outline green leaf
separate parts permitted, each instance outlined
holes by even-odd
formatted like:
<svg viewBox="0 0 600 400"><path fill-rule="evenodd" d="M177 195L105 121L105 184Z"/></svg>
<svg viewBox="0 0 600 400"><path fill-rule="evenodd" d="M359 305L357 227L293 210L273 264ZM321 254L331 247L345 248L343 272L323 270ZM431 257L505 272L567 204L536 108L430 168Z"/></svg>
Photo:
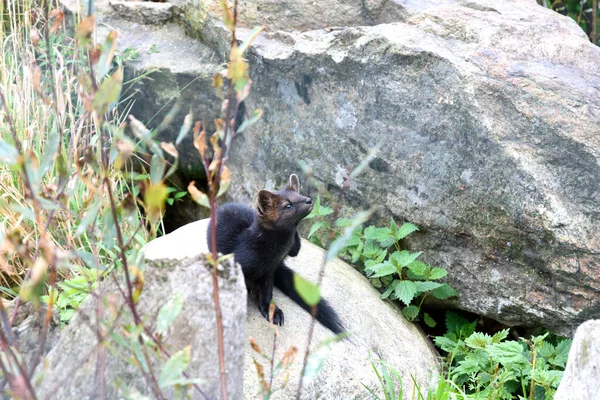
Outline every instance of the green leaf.
<svg viewBox="0 0 600 400"><path fill-rule="evenodd" d="M53 162L59 148L59 135L57 130L54 127L50 132L47 140L45 145L43 154L41 158L40 167L40 174L43 175L49 170Z"/></svg>
<svg viewBox="0 0 600 400"><path fill-rule="evenodd" d="M326 255L325 263L330 261L337 256L337 255L345 246L352 236L355 229L356 229L370 218L371 212L362 211L356 214L351 225L345 228L343 235L341 236L332 243Z"/></svg>
<svg viewBox="0 0 600 400"><path fill-rule="evenodd" d="M422 279L425 277L426 272L428 268L427 264L421 261L417 260L415 260L407 265L408 270L412 273L414 277L418 277ZM412 280L412 275L411 278Z"/></svg>
<svg viewBox="0 0 600 400"><path fill-rule="evenodd" d="M319 303L320 299L320 291L318 286L308 281L299 275L294 272L294 287L299 296L304 300L304 302L310 306L315 306Z"/></svg>
<svg viewBox="0 0 600 400"><path fill-rule="evenodd" d="M549 359L554 355L555 349L554 345L548 342L542 342L538 347L537 345L535 351L536 349L538 356L538 361L540 357L545 359Z"/></svg>
<svg viewBox="0 0 600 400"><path fill-rule="evenodd" d="M368 239L373 240L378 242L382 247L387 248L393 245L397 240L392 236L390 228L377 228L373 226L368 226L364 232L364 236Z"/></svg>
<svg viewBox="0 0 600 400"><path fill-rule="evenodd" d="M235 30L235 26L233 16L230 11L228 7L227 2L226 0L220 0L220 4L222 11L222 18L223 22L228 29L233 32Z"/></svg>
<svg viewBox="0 0 600 400"><path fill-rule="evenodd" d="M376 278L393 274L397 273L397 269L389 262L383 262L385 263L380 263L372 265L364 269L371 274L368 274L369 278Z"/></svg>
<svg viewBox="0 0 600 400"><path fill-rule="evenodd" d="M554 358L550 362L555 365L562 367L566 366L568 356L572 342L569 338L558 343L556 347L556 354Z"/></svg>
<svg viewBox="0 0 600 400"><path fill-rule="evenodd" d="M318 194L314 205L312 211L304 218L307 219L311 219L317 216L319 216L320 204L320 194Z"/></svg>
<svg viewBox="0 0 600 400"><path fill-rule="evenodd" d="M486 347L486 350L495 362L499 362L505 366L515 364L523 366L530 364L523 354L523 347L521 343L514 341L507 341L496 344L491 344Z"/></svg>
<svg viewBox="0 0 600 400"><path fill-rule="evenodd" d="M75 237L79 237L86 231L88 226L95 220L98 214L102 199L96 198L95 202L92 205L87 211L84 218L81 221L75 232Z"/></svg>
<svg viewBox="0 0 600 400"><path fill-rule="evenodd" d="M443 278L448 274L447 270L446 270L442 268L436 267L432 269L428 275L428 279L431 280L437 280Z"/></svg>
<svg viewBox="0 0 600 400"><path fill-rule="evenodd" d="M395 240L400 240L412 233L419 230L417 226L413 224L409 223L404 223L397 232L395 236Z"/></svg>
<svg viewBox="0 0 600 400"><path fill-rule="evenodd" d="M486 349L488 345L491 345L492 341L492 337L485 333L479 332L475 332L465 340L465 344L470 347L476 349Z"/></svg>
<svg viewBox="0 0 600 400"><path fill-rule="evenodd" d="M312 225L310 229L309 233L307 237L309 240L311 237L311 236L324 226L327 224L323 221L321 221Z"/></svg>
<svg viewBox="0 0 600 400"><path fill-rule="evenodd" d="M409 305L412 300L417 294L417 285L413 282L404 280L399 282L396 286L394 291L397 296L404 304Z"/></svg>
<svg viewBox="0 0 600 400"><path fill-rule="evenodd" d="M358 235L356 235L356 230L355 232L351 238L350 238L346 244L346 247L357 247L361 245L363 243Z"/></svg>
<svg viewBox="0 0 600 400"><path fill-rule="evenodd" d="M395 237L396 237L398 230L397 224L395 222L393 218L390 218L390 228L391 234Z"/></svg>
<svg viewBox="0 0 600 400"><path fill-rule="evenodd" d="M164 335L172 324L174 320L177 316L181 312L183 304L183 297L181 292L178 291L171 296L171 297L161 308L158 315L157 320L156 330L158 334Z"/></svg>
<svg viewBox="0 0 600 400"><path fill-rule="evenodd" d="M309 357L305 366L304 373L302 379L303 386L306 387L311 383L321 370L331 350L332 342L326 344L321 346L315 351Z"/></svg>
<svg viewBox="0 0 600 400"><path fill-rule="evenodd" d="M440 287L443 285L442 283L426 281L416 281L414 282L417 288L418 294L431 291Z"/></svg>
<svg viewBox="0 0 600 400"><path fill-rule="evenodd" d="M6 164L12 166L16 164L18 160L19 155L17 149L12 145L3 139L0 139L0 164Z"/></svg>
<svg viewBox="0 0 600 400"><path fill-rule="evenodd" d="M432 328L434 328L437 324L435 320L427 313L424 313L423 318L424 321L426 325Z"/></svg>
<svg viewBox="0 0 600 400"><path fill-rule="evenodd" d="M452 339L446 336L437 336L435 337L434 338L434 342L436 346L440 348L444 351L450 353L454 352L458 347L459 345L458 341Z"/></svg>
<svg viewBox="0 0 600 400"><path fill-rule="evenodd" d="M263 114L263 110L262 109L258 109L254 111L252 116L248 119L243 121L243 122L239 127L236 133L236 134L240 134L245 132L246 130L259 121Z"/></svg>
<svg viewBox="0 0 600 400"><path fill-rule="evenodd" d="M117 31L113 31L108 34L102 47L101 53L97 65L96 70L97 80L101 81L109 71L111 66L115 48L116 47Z"/></svg>
<svg viewBox="0 0 600 400"><path fill-rule="evenodd" d="M121 67L118 67L111 77L103 81L102 83L96 92L93 99L92 106L98 115L102 115L108 111L110 105L116 102L120 94L123 76Z"/></svg>
<svg viewBox="0 0 600 400"><path fill-rule="evenodd" d="M190 361L191 351L191 346L186 346L185 348L172 355L166 363L159 377L159 384L160 388L165 388L174 385L179 380L180 380L184 371L187 367Z"/></svg>
<svg viewBox="0 0 600 400"><path fill-rule="evenodd" d="M407 266L411 263L415 261L423 252L411 253L405 250L400 251L395 251L390 257L390 262L399 269Z"/></svg>
<svg viewBox="0 0 600 400"><path fill-rule="evenodd" d="M394 280L388 287L385 292L381 294L381 298L383 299L388 298L393 291L394 291L395 287L399 281L400 280Z"/></svg>
<svg viewBox="0 0 600 400"><path fill-rule="evenodd" d="M412 305L405 307L402 311L404 315L408 320L413 321L416 319L420 311L420 308L415 305Z"/></svg>
<svg viewBox="0 0 600 400"><path fill-rule="evenodd" d="M191 129L193 121L193 114L191 108L188 114L184 117L184 121L181 127L175 142L175 145L179 145L181 142L187 135Z"/></svg>
<svg viewBox="0 0 600 400"><path fill-rule="evenodd" d="M508 328L495 333L492 337L492 343L499 343L503 340L507 338L510 330Z"/></svg>
<svg viewBox="0 0 600 400"><path fill-rule="evenodd" d="M371 240L367 240L363 248L362 253L363 256L368 259L376 259L380 252L381 248L377 245L375 241Z"/></svg>
<svg viewBox="0 0 600 400"><path fill-rule="evenodd" d="M150 173L150 177L151 183L156 184L161 183L162 179L165 169L166 161L163 157L158 154L154 154L151 159Z"/></svg>
<svg viewBox="0 0 600 400"><path fill-rule="evenodd" d="M455 289L454 289L447 284L443 283L442 286L438 287L439 288L434 289L432 293L434 297L438 299L443 300L450 297L458 296L458 294Z"/></svg>
<svg viewBox="0 0 600 400"><path fill-rule="evenodd" d="M264 29L264 27L260 26L256 27L253 28L253 29L243 41L241 45L240 46L240 50L243 54L246 51L252 41L256 39L256 38Z"/></svg>
<svg viewBox="0 0 600 400"><path fill-rule="evenodd" d="M352 219L350 218L338 218L335 222L335 226L338 227L344 228L351 225L352 223ZM361 229L358 229L355 231L355 235L361 236Z"/></svg>

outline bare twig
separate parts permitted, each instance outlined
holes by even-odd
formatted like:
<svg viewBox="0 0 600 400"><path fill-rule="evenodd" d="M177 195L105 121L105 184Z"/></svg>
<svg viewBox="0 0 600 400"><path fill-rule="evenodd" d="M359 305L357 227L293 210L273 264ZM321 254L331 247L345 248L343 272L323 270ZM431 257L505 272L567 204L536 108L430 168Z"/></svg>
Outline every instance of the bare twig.
<svg viewBox="0 0 600 400"><path fill-rule="evenodd" d="M209 199L211 211L211 239L212 247L211 251L214 264L212 269L213 287L213 293L215 308L217 328L218 348L218 352L220 372L221 394L223 400L227 400L227 373L225 367L223 335L222 312L221 308L218 284L216 227L218 222L216 216L216 197L219 189L222 172L224 165L228 158L230 147L226 144L231 143L235 135L231 121L233 106L235 102L235 111L237 112L239 105L232 83L230 83L228 89L227 104L222 145L226 148L219 153L217 173L211 178L207 159L203 160L209 188ZM233 29L231 36L231 49L235 44L235 28L237 20L237 0L235 0L234 5ZM232 136L228 142L228 135ZM207 125L203 125L204 130Z"/></svg>
<svg viewBox="0 0 600 400"><path fill-rule="evenodd" d="M598 16L598 2L597 0L593 0L592 5L592 11L593 15L592 22L592 43L597 44L598 44L597 40Z"/></svg>
<svg viewBox="0 0 600 400"><path fill-rule="evenodd" d="M306 366L310 352L310 347L314 330L314 326L316 321L317 306L311 306L311 316L312 316L309 327L305 353L304 355L302 371L301 370L300 379L296 395L296 399L300 399L303 383L303 377L305 372ZM326 263L326 259L325 257L320 267L316 286L320 288L325 274ZM350 185L350 176L348 175L344 177L340 197L343 198ZM333 217L335 221L339 217L339 213L341 209L341 204L339 201L334 204L334 210ZM333 236L333 233L329 234Z"/></svg>

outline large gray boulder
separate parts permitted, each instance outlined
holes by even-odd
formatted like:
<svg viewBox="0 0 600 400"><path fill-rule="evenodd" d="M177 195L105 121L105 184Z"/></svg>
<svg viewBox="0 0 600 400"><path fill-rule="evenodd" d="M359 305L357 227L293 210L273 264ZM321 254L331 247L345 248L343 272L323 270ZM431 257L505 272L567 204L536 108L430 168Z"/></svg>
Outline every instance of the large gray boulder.
<svg viewBox="0 0 600 400"><path fill-rule="evenodd" d="M409 399L414 390L413 376L425 395L430 383L435 383L438 373L437 353L430 342L415 325L406 320L397 306L380 299L379 294L363 276L346 263L336 259L328 264L320 291L340 316L343 324L351 333L350 339L332 345L323 369L313 382L302 390L302 399L372 399L363 384L383 396L377 377L373 371L371 361L379 367L380 359L400 373L403 379L404 398ZM310 315L275 289L274 301L285 313L285 325L279 328L279 334L276 340L275 365L282 359L285 352L293 345L299 350L287 374L282 372L273 382L274 394L273 399L295 399L307 340ZM307 279L316 281L325 255L324 250L303 239L301 251L297 257L287 259L286 264ZM253 338L265 354L272 356L274 331L270 325L260 313L253 301L249 299L246 326L248 336ZM257 398L260 388L257 372L253 359L263 365L267 383L271 365L245 342L246 353L244 363L244 398L249 399ZM193 248L195 253L207 251L206 234L208 223L206 219L185 226L186 234L179 234L179 230L167 236L176 235L180 248ZM311 345L311 352L315 351L320 343L332 338L333 334L317 323Z"/></svg>
<svg viewBox="0 0 600 400"><path fill-rule="evenodd" d="M163 337L164 347L171 355L191 345L189 366L186 371L191 379L200 379L199 387L209 399L220 399L220 386L216 323L210 267L198 250L201 246L194 230L184 227L175 234L162 237L151 242L145 248L144 288L137 305L139 315L151 332L155 332L159 311L172 296L179 293L183 303L181 311ZM99 294L103 300L99 304L91 294L82 304L78 313L60 335L58 342L49 353L44 364L43 378L36 388L38 398L71 399L97 399L103 394L106 399L122 398L125 390L136 391L141 395L154 396L151 388L138 366L129 361L132 356L132 350L121 345L114 337L129 341L125 326L133 324L133 320L117 288L108 278ZM239 264L225 263L219 274L219 288L224 330L224 350L228 397L235 400L242 397L242 384L244 349L241 345L247 341L245 328L246 312L246 289ZM160 351L148 352L157 380L167 359ZM115 327L105 345L97 346L99 333L106 334L109 326ZM198 391L194 390L192 399L205 399ZM166 398L173 398L172 387L164 391ZM119 316L118 310L124 306L124 312ZM98 324L98 314L104 323Z"/></svg>
<svg viewBox="0 0 600 400"><path fill-rule="evenodd" d="M349 8L352 22L339 15L323 23L313 6L329 10L328 2L313 2L303 10L288 4L289 15L275 15L260 2L245 2L248 13L240 17L242 24L272 23L270 30L259 37L248 53L255 88L246 103L248 111L262 106L265 117L252 130L237 138L230 159L233 174L229 198L250 201L260 188L277 186L290 172L297 172L300 159L312 167L313 176L327 190L321 194L329 204L341 198L344 214L351 215L355 210L376 207L375 223L387 222L389 217L414 222L423 229L405 244L425 252L425 260L449 270L448 281L461 295L454 305L511 325L542 326L567 335L582 321L600 314L600 230L600 135L600 52L572 20L538 6L534 0L490 1L478 0L360 1L370 13L359 16L356 2L338 0L336 4ZM182 98L181 122L189 104L197 118L216 116L220 105L210 86L212 72L220 68L227 41L212 0L199 7L196 0L174 0L172 22L160 27L123 22L107 10L105 25L120 30L120 47L156 48L156 52L145 51L129 64L129 73L138 74L157 66L151 80L141 81L132 113L157 124L175 99ZM380 142L379 154L341 197L340 186L344 177ZM184 179L202 176L191 144L182 145ZM201 214L183 207L176 207L184 220ZM324 25L335 29L315 29Z"/></svg>
<svg viewBox="0 0 600 400"><path fill-rule="evenodd" d="M590 320L582 324L577 328L569 354L567 365L562 379L554 398L556 400L581 400L596 399L600 398L600 320Z"/></svg>
<svg viewBox="0 0 600 400"><path fill-rule="evenodd" d="M372 361L379 367L380 359L403 376L405 396L410 396L414 387L413 376L424 392L438 377L437 353L416 326L406 321L398 307L379 298L379 294L362 275L340 260L329 262L321 291L341 317L344 324L352 333L350 340L332 344L322 371L302 392L302 399L371 398L363 384L380 393L381 389L371 365ZM146 261L144 290L138 304L139 314L153 331L159 310L173 293L181 292L184 307L165 336L165 346L171 354L191 344L191 361L187 371L190 377L201 379L200 387L211 400L220 398L215 314L209 268L202 261L202 255L207 252L206 235L208 220L202 220L183 227L148 244L144 251ZM80 314L74 317L47 358L43 379L36 389L38 396L52 395L55 399L90 399L98 397L101 389L98 366L104 356L104 392L106 398L118 398L123 395L116 385L147 395L153 395L138 367L126 362L129 352L112 339L103 355L96 350L95 300L91 295L81 306ZM231 262L226 264L219 278L220 298L223 315L225 354L229 399L257 399L260 388L254 359L263 365L267 380L270 374L270 363L252 349L248 340L251 336L267 355L272 355L274 331L250 301L246 318L247 295L241 270ZM273 380L274 399L287 399L295 397L308 335L309 314L276 291L273 299L285 311L286 324L279 329L274 360L276 365L288 349L295 345L298 351L290 367ZM323 250L305 241L299 255L288 264L307 278L315 280L324 256ZM105 318L110 320L110 310L118 309L122 304L115 285L108 285L102 290L110 305L104 312ZM317 323L311 347L313 353L321 343L334 335ZM132 322L126 312L116 324L115 334L121 334L123 326ZM165 361L156 360L153 355L152 363L158 376ZM201 398L197 391L193 398Z"/></svg>

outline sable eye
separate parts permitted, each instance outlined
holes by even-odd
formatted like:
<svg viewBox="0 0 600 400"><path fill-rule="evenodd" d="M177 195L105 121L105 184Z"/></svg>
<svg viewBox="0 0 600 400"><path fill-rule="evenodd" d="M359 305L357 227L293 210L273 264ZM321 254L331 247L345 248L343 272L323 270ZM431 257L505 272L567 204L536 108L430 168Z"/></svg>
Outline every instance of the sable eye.
<svg viewBox="0 0 600 400"><path fill-rule="evenodd" d="M291 209L292 207L292 205L288 203L284 208L287 210Z"/></svg>

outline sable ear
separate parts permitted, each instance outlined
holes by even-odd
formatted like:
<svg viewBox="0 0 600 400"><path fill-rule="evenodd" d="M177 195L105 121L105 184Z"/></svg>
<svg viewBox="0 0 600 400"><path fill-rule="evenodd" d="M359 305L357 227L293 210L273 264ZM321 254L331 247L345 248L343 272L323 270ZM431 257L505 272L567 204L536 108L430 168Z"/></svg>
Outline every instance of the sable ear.
<svg viewBox="0 0 600 400"><path fill-rule="evenodd" d="M295 174L291 174L286 188L292 191L299 192L300 186L299 179L297 175Z"/></svg>
<svg viewBox="0 0 600 400"><path fill-rule="evenodd" d="M259 216L263 217L267 213L269 209L275 208L279 197L278 195L267 190L260 190L258 194L258 200L257 209Z"/></svg>

